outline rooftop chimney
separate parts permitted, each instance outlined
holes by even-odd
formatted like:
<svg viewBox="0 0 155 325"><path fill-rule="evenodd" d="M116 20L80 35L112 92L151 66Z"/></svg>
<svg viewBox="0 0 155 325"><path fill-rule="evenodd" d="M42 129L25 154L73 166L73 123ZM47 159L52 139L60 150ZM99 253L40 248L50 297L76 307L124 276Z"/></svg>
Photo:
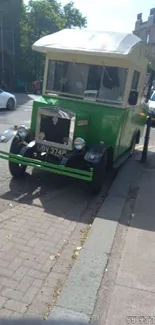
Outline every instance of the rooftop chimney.
<svg viewBox="0 0 155 325"><path fill-rule="evenodd" d="M137 21L142 20L142 13L138 13L140 14L137 14Z"/></svg>
<svg viewBox="0 0 155 325"><path fill-rule="evenodd" d="M151 8L153 9L150 9L150 16L155 14L155 8Z"/></svg>

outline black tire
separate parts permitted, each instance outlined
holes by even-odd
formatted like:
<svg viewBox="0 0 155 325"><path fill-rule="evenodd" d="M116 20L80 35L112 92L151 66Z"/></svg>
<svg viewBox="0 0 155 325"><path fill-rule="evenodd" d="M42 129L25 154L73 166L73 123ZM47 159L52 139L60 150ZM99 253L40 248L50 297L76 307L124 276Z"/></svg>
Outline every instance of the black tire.
<svg viewBox="0 0 155 325"><path fill-rule="evenodd" d="M7 102L6 108L8 109L6 110L14 110L15 108L15 100L13 98L9 98Z"/></svg>
<svg viewBox="0 0 155 325"><path fill-rule="evenodd" d="M22 165L9 161L9 170L12 176L16 178L20 178L24 176L27 166ZM23 143L20 138L19 136L15 136L12 142L10 149L10 153L17 154L19 154L21 150L23 147Z"/></svg>
<svg viewBox="0 0 155 325"><path fill-rule="evenodd" d="M92 195L96 195L101 191L102 187L105 177L106 173L107 161L107 153L106 151L104 155L98 164L94 168L93 179L91 185L91 193Z"/></svg>
<svg viewBox="0 0 155 325"><path fill-rule="evenodd" d="M135 136L132 142L130 153L130 157L132 157L135 151L136 143L136 139L137 141L136 137L137 136Z"/></svg>

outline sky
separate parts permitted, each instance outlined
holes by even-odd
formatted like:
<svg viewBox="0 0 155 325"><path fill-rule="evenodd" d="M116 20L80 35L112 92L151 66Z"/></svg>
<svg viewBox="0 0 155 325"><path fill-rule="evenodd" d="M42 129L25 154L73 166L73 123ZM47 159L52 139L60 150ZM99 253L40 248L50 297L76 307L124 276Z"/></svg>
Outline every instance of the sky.
<svg viewBox="0 0 155 325"><path fill-rule="evenodd" d="M151 0L105 0L107 1L101 0L74 0L75 7L77 7L81 11L83 15L87 17L87 27L92 30L116 31L119 32L131 32L134 30L136 18L138 13L143 13L143 21L147 20L149 15L150 9L155 7L155 2ZM71 0L59 0L63 5ZM28 0L24 0L25 3L28 3Z"/></svg>

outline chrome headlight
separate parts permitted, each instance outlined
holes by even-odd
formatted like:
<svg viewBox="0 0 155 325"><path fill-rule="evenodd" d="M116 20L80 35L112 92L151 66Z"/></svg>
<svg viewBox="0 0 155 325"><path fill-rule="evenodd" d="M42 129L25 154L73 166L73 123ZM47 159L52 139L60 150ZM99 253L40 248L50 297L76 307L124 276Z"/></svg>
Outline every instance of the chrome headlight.
<svg viewBox="0 0 155 325"><path fill-rule="evenodd" d="M80 150L84 148L85 144L85 140L81 138L76 138L74 141L74 147L78 150Z"/></svg>
<svg viewBox="0 0 155 325"><path fill-rule="evenodd" d="M22 125L18 127L18 133L21 138L25 138L28 132L28 128L27 128L23 125Z"/></svg>

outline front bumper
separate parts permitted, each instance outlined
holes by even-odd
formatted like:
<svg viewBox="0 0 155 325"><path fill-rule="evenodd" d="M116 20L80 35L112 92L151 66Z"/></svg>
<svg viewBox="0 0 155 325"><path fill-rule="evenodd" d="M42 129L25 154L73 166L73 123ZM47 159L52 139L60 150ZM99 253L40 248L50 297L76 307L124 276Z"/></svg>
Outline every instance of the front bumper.
<svg viewBox="0 0 155 325"><path fill-rule="evenodd" d="M54 164L39 160L25 157L23 156L10 153L4 151L0 151L0 158L2 159L11 161L11 162L23 165L28 166L42 170L50 172L61 175L68 176L74 178L83 180L91 182L93 178L93 168L89 168L91 169L88 171L68 167L61 165Z"/></svg>

